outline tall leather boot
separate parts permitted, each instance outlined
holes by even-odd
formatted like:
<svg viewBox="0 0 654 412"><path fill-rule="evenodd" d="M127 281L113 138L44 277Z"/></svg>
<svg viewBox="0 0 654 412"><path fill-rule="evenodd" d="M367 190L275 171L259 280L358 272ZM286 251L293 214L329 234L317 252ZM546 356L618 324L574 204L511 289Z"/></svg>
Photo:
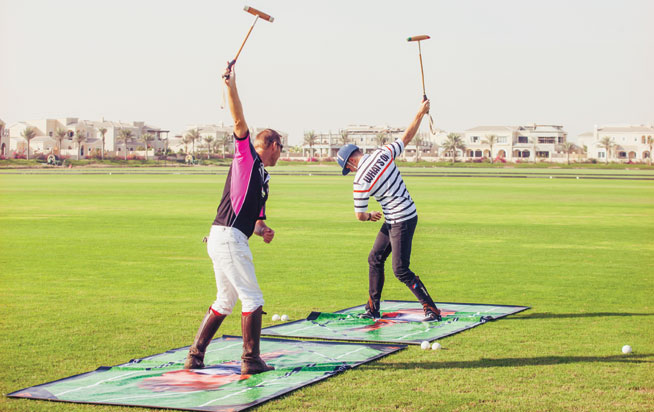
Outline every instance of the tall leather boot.
<svg viewBox="0 0 654 412"><path fill-rule="evenodd" d="M216 315L210 307L205 315L200 327L190 348L184 366L185 369L200 369L205 367L203 362L206 348L226 316L227 315Z"/></svg>
<svg viewBox="0 0 654 412"><path fill-rule="evenodd" d="M242 315L242 320L241 324L242 328L243 348L243 352L241 366L241 375L249 375L274 370L274 367L267 365L260 357L260 339L262 324L262 308L261 306L248 315Z"/></svg>

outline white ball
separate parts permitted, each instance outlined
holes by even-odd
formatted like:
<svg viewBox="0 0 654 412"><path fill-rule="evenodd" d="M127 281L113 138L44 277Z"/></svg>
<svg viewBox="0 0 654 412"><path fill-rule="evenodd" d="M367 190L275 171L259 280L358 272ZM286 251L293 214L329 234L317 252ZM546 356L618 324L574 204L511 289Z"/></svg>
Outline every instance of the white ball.
<svg viewBox="0 0 654 412"><path fill-rule="evenodd" d="M437 342L435 342L431 347L432 350L438 350L442 348L441 344Z"/></svg>
<svg viewBox="0 0 654 412"><path fill-rule="evenodd" d="M423 341L421 344L421 349L426 350L430 348L430 343L427 341Z"/></svg>
<svg viewBox="0 0 654 412"><path fill-rule="evenodd" d="M284 322L289 320L289 317L285 314L284 313L281 317L281 321L285 321Z"/></svg>
<svg viewBox="0 0 654 412"><path fill-rule="evenodd" d="M632 349L630 345L624 345L622 348L622 353L627 354L632 352Z"/></svg>
<svg viewBox="0 0 654 412"><path fill-rule="evenodd" d="M280 320L280 316L278 314L274 314L272 317L272 321L278 321Z"/></svg>

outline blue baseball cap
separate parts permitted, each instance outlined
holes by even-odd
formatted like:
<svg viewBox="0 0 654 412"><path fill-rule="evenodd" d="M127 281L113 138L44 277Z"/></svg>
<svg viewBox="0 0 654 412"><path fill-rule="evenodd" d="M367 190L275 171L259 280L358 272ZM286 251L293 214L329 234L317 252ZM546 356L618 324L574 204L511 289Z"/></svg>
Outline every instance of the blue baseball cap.
<svg viewBox="0 0 654 412"><path fill-rule="evenodd" d="M339 165L342 169L342 174L346 175L351 171L346 168L347 163L350 157L355 151L359 150L358 146L351 144L346 144L339 149L337 156L337 161Z"/></svg>

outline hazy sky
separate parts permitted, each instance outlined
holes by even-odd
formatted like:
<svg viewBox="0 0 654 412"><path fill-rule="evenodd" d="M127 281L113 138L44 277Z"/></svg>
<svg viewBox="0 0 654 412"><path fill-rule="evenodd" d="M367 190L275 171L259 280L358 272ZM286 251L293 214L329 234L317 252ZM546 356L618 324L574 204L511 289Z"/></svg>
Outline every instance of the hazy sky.
<svg viewBox="0 0 654 412"><path fill-rule="evenodd" d="M17 121L50 117L79 117L83 119L138 120L179 133L189 124L231 122L229 112L221 109L221 74L227 61L233 58L254 18L241 9L247 4L275 16L275 22L258 21L236 65L238 84L249 125L271 127L290 133L291 144L301 141L304 130L335 131L349 124L407 126L422 99L417 44L405 42L408 35L429 34L432 38L422 43L426 85L437 127L456 132L480 125L563 124L571 138L601 123L654 123L654 0L550 0L546 1L506 0L413 1L353 0L200 1L124 0L0 0L0 118L10 125Z"/></svg>

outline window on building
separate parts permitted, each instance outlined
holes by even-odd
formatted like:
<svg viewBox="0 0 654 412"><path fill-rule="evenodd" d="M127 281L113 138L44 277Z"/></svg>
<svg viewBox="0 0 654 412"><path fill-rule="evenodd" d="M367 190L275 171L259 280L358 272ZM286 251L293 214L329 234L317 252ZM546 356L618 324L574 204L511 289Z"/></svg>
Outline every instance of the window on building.
<svg viewBox="0 0 654 412"><path fill-rule="evenodd" d="M478 143L479 141L479 136L471 136L470 139L472 143Z"/></svg>
<svg viewBox="0 0 654 412"><path fill-rule="evenodd" d="M561 136L559 136L558 139L558 143L561 144L565 142L563 140L565 139Z"/></svg>
<svg viewBox="0 0 654 412"><path fill-rule="evenodd" d="M499 136L497 139L497 143L507 143L507 137L505 136Z"/></svg>
<svg viewBox="0 0 654 412"><path fill-rule="evenodd" d="M555 137L539 137L538 139L538 143L543 144L554 144L555 142Z"/></svg>
<svg viewBox="0 0 654 412"><path fill-rule="evenodd" d="M547 151L537 151L536 154L537 157L542 158L549 158L549 152Z"/></svg>
<svg viewBox="0 0 654 412"><path fill-rule="evenodd" d="M606 153L602 151L601 151L599 152L598 153L598 158L602 159L606 157Z"/></svg>
<svg viewBox="0 0 654 412"><path fill-rule="evenodd" d="M528 143L529 141L528 137L526 136L518 136L518 143Z"/></svg>
<svg viewBox="0 0 654 412"><path fill-rule="evenodd" d="M618 152L618 157L622 159L627 157L627 153L623 151L619 151L621 152Z"/></svg>
<svg viewBox="0 0 654 412"><path fill-rule="evenodd" d="M641 138L641 143L644 144L646 143L646 138L647 137L643 136Z"/></svg>

